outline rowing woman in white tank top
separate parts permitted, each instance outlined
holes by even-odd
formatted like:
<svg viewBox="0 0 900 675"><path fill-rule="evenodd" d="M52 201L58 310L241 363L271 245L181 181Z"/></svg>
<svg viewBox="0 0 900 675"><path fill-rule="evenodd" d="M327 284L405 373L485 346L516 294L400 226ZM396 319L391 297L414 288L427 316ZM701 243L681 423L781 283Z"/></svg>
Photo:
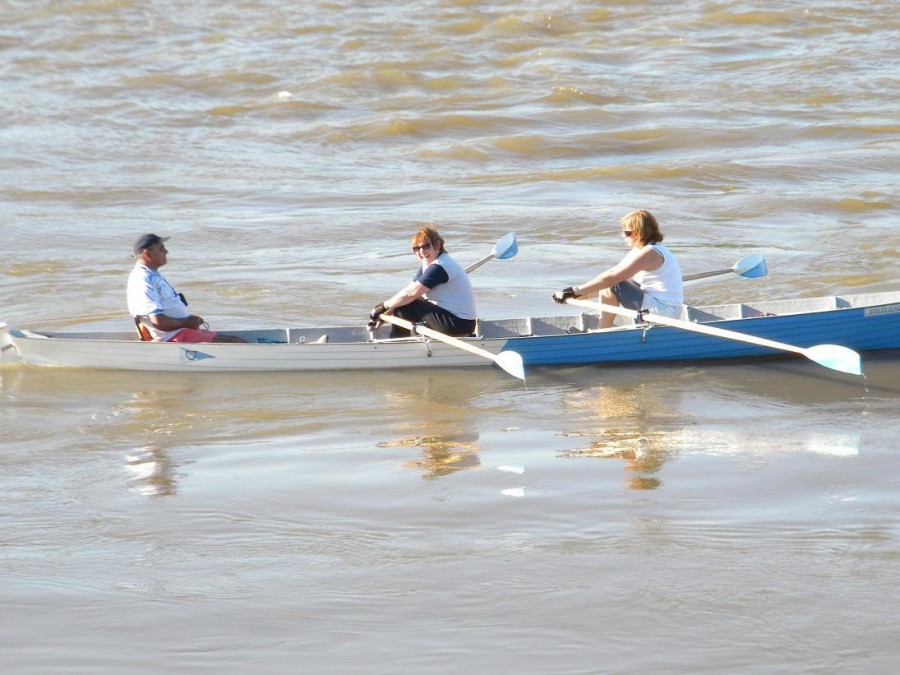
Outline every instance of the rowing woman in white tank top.
<svg viewBox="0 0 900 675"><path fill-rule="evenodd" d="M619 263L583 284L554 293L553 300L563 304L567 298L579 298L598 294L601 304L626 307L636 310L646 309L653 313L673 317L679 317L683 301L683 289L681 272L676 258L662 243L663 235L655 218L648 211L641 209L630 213L621 219L622 234L630 250ZM614 314L606 312L601 314L601 328L612 327L615 318Z"/></svg>

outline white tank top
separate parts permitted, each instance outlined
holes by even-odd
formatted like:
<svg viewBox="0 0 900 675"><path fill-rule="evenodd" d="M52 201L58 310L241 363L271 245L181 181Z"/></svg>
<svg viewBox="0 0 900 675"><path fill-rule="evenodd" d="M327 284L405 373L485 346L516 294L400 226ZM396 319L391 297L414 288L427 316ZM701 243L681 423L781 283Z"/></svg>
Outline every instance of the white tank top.
<svg viewBox="0 0 900 675"><path fill-rule="evenodd" d="M661 267L652 271L641 271L634 275L633 280L649 295L661 302L670 305L683 305L683 285L680 267L674 255L661 243L649 245L663 256L664 261Z"/></svg>

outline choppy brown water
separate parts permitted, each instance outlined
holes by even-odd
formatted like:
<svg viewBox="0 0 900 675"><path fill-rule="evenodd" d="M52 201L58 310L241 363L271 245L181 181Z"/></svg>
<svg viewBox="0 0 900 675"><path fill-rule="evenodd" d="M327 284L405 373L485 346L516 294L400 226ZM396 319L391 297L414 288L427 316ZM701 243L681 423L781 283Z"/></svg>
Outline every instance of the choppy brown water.
<svg viewBox="0 0 900 675"><path fill-rule="evenodd" d="M863 383L795 361L713 367L535 369L525 389L496 371L310 376L172 376L0 367L0 603L0 654L7 672L284 672L290 670L384 672L884 672L897 661L898 459L900 365L894 355L870 355ZM123 291L133 237L145 229L172 236L167 274L214 325L354 322L409 276L408 236L419 222L434 222L463 263L482 257L505 231L518 232L520 253L476 272L483 316L549 313L548 294L619 258L622 242L602 234L638 205L657 213L686 273L726 267L746 253L764 253L771 273L765 280L719 279L693 285L689 300L711 302L896 289L898 242L897 13L892 3L648 3L420 2L398 6L369 2L6 2L0 15L0 321L23 326L126 327Z"/></svg>

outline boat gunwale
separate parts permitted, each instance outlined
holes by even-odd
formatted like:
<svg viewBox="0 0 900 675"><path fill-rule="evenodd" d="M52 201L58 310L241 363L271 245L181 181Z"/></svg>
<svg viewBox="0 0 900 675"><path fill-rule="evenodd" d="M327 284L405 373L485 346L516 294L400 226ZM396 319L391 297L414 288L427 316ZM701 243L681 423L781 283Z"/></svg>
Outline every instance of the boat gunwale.
<svg viewBox="0 0 900 675"><path fill-rule="evenodd" d="M683 305L680 320L712 325L758 319L828 313L845 310L864 309L872 313L879 308L900 308L900 290L865 294L822 296L818 297L733 303L714 305ZM641 328L641 324L619 324L609 329L600 329L596 313L580 311L567 314L479 319L475 334L461 339L475 341L603 332ZM125 342L142 342L135 331L75 331L33 330L16 328L0 323L0 329L6 329L12 336L38 339L83 340ZM288 339L279 342L257 341L244 345L271 346L282 344L318 344L308 340L297 341L290 339L293 334L318 333L348 331L358 335L367 332L365 327L345 325L330 326L297 326L238 329L222 332L229 335L254 336L287 332ZM329 333L327 344L352 344L389 343L426 340L420 336L397 338L374 338L349 341L333 340ZM529 326L527 331L506 330L498 335L483 332L485 327L501 330L506 326L518 324ZM534 332L535 325L549 332ZM563 328L568 322L578 325ZM153 341L146 344L166 344Z"/></svg>

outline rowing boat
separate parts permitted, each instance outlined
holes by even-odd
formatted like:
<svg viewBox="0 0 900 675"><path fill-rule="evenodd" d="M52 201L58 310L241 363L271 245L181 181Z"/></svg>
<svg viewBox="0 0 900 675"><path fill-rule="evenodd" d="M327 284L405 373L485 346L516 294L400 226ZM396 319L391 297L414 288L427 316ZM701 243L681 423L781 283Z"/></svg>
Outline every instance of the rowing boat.
<svg viewBox="0 0 900 675"><path fill-rule="evenodd" d="M525 366L715 360L721 361L779 355L778 349L689 331L670 326L631 322L600 330L597 314L566 307L554 316L479 321L474 336L462 339L472 350L423 335L390 340L385 326L373 334L365 326L271 328L228 332L245 338L247 344L209 343L197 344L142 342L134 331L110 332L66 332L25 330L0 324L0 347L3 361L29 365L155 371L314 371L483 366L491 363L477 352L498 355L505 352L519 353ZM760 342L777 340L805 347L824 341L860 351L900 349L900 292L881 293L705 306L684 306L681 320L760 338Z"/></svg>

